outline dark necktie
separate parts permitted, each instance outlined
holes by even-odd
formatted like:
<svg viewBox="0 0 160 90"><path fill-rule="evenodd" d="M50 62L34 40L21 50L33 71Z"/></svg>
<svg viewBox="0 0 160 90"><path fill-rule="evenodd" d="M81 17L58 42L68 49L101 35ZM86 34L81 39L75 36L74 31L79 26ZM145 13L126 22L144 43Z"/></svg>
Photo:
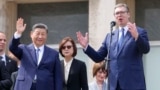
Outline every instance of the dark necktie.
<svg viewBox="0 0 160 90"><path fill-rule="evenodd" d="M124 30L126 29L122 28L121 31L121 36L118 42L118 49L120 49L120 47L121 47L124 40Z"/></svg>
<svg viewBox="0 0 160 90"><path fill-rule="evenodd" d="M1 62L3 57L1 56L0 56L0 60Z"/></svg>
<svg viewBox="0 0 160 90"><path fill-rule="evenodd" d="M4 58L1 56L0 57L0 61L4 63L5 66L5 63L2 59Z"/></svg>
<svg viewBox="0 0 160 90"><path fill-rule="evenodd" d="M39 55L40 49L38 48L36 49L35 50L36 61L37 67L38 65ZM37 78L37 75L35 74L34 80L38 79Z"/></svg>

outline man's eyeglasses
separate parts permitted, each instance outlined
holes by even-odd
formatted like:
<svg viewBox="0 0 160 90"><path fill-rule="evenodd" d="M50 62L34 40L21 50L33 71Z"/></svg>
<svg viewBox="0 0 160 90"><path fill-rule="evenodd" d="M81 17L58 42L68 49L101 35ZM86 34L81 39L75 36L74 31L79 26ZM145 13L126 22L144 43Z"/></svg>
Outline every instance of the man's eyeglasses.
<svg viewBox="0 0 160 90"><path fill-rule="evenodd" d="M66 46L63 46L62 49L67 49L65 48L70 49L71 49L72 46L70 45Z"/></svg>
<svg viewBox="0 0 160 90"><path fill-rule="evenodd" d="M115 12L115 16L116 15L122 14L121 15L126 13L128 11L118 11L120 12Z"/></svg>

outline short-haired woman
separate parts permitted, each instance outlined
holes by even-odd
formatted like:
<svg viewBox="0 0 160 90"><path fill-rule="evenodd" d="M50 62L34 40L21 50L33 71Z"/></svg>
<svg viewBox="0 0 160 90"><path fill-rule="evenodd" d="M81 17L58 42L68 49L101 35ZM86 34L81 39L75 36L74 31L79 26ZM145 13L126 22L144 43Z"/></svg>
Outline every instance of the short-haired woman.
<svg viewBox="0 0 160 90"><path fill-rule="evenodd" d="M77 49L76 45L74 41L71 37L66 37L64 38L63 38L59 45L59 51L62 56L63 58L64 56L64 60L61 61L62 69L64 77L63 88L63 90L88 90L88 87L87 72L85 63L77 59L75 59L75 57L77 53Z"/></svg>

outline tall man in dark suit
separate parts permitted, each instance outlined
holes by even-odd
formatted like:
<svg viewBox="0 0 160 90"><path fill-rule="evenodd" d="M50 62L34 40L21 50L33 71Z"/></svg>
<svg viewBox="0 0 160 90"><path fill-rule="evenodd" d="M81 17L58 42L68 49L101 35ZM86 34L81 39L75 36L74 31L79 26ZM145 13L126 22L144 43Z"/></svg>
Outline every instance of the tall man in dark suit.
<svg viewBox="0 0 160 90"><path fill-rule="evenodd" d="M17 62L9 57L5 54L6 45L7 41L5 33L1 32L0 33L0 56L3 58L1 60L3 61L10 75L13 74L11 73L17 71L18 67L17 66Z"/></svg>
<svg viewBox="0 0 160 90"><path fill-rule="evenodd" d="M15 33L11 42L10 43L10 50L20 61L21 59L21 64L19 70L18 69L18 74L14 90L62 90L62 75L60 62L59 58L59 54L57 51L50 48L45 45L47 39L48 27L44 24L40 23L36 24L32 27L32 30L30 36L32 40L32 43L28 45L22 44L20 44L20 38L26 27L26 24L24 24L24 20L21 18L20 17L17 21L16 26L17 31Z"/></svg>
<svg viewBox="0 0 160 90"><path fill-rule="evenodd" d="M6 37L4 33L2 32L0 32L0 90L10 90L10 88L12 84L9 72L8 71L5 66L5 63L3 59L3 55L5 57L4 51L5 52L6 41Z"/></svg>
<svg viewBox="0 0 160 90"><path fill-rule="evenodd" d="M85 35L85 37L80 33L82 32L77 32L77 37L79 42L83 47L85 49L85 53L90 57L96 62L99 62L103 60L108 54L109 58L108 63L108 69L109 77L108 75L109 85L109 90L146 90L145 78L144 76L143 63L142 58L143 54L145 54L149 52L150 48L149 42L146 30L145 30L142 28L136 26L134 22L133 25L129 20L130 16L129 9L127 5L122 3L116 5L114 10L114 14L118 28L112 32L115 34L112 37L111 46L110 43L110 38L112 34L107 34L107 35L101 46L98 51L96 51L89 45L88 44L88 34ZM108 51L110 47L110 51L109 56L108 53Z"/></svg>

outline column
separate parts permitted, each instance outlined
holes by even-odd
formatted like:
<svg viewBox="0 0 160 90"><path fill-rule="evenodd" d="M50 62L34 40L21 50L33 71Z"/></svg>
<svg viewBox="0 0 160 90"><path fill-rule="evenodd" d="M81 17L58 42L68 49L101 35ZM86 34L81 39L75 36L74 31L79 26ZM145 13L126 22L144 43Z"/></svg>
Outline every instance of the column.
<svg viewBox="0 0 160 90"><path fill-rule="evenodd" d="M116 1L114 0L89 0L89 42L92 47L93 45L93 48L97 50L100 47L102 42L107 34L108 33L110 32L110 22L114 20L113 11L114 13L114 8ZM93 78L92 77L92 73L93 61L91 60L89 60L88 77L89 80L87 81L91 82Z"/></svg>
<svg viewBox="0 0 160 90"><path fill-rule="evenodd" d="M6 26L6 10L5 12L6 8L6 1L4 0L0 0L0 31L1 31L5 32Z"/></svg>
<svg viewBox="0 0 160 90"><path fill-rule="evenodd" d="M6 53L8 52L8 43L11 39L11 37L12 37L15 30L15 25L17 14L17 10L16 12L17 7L15 6L17 6L15 2L14 1L0 0L0 13L1 11L0 16L0 31L6 32L5 33L7 38L7 42Z"/></svg>

